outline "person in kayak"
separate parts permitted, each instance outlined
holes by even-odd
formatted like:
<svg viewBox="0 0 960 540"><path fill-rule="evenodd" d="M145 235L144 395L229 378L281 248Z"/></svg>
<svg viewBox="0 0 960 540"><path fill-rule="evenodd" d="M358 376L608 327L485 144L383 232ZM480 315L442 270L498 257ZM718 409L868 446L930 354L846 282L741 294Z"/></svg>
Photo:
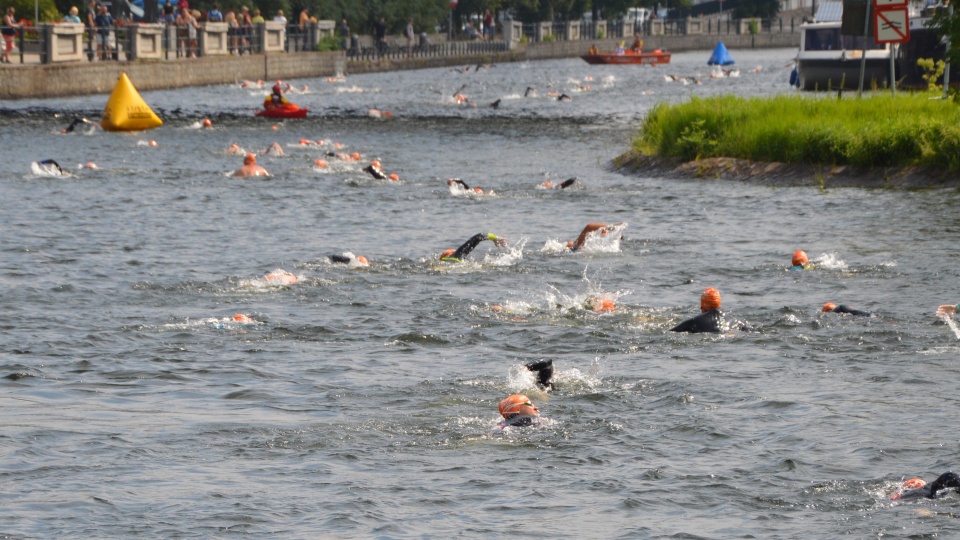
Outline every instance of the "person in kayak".
<svg viewBox="0 0 960 540"><path fill-rule="evenodd" d="M842 304L838 305L832 302L827 302L822 307L822 312L829 312L843 314L848 314L856 316L875 317L875 313L854 309Z"/></svg>
<svg viewBox="0 0 960 540"><path fill-rule="evenodd" d="M282 80L277 80L275 85L272 88L271 101L274 106L277 106L288 103L286 99L283 95L286 89L289 89L290 85L288 83L285 87Z"/></svg>
<svg viewBox="0 0 960 540"><path fill-rule="evenodd" d="M526 396L521 394L515 394L507 397L500 401L499 406L499 411L504 420L497 426L501 429L509 427L517 427L540 426L539 408Z"/></svg>
<svg viewBox="0 0 960 540"><path fill-rule="evenodd" d="M910 500L923 498L932 499L936 499L944 490L951 489L960 493L960 476L952 472L946 472L941 475L930 484L919 478L913 478L906 480L890 498L892 500Z"/></svg>
<svg viewBox="0 0 960 540"><path fill-rule="evenodd" d="M456 250L448 249L442 252L439 257L441 261L452 262L463 262L464 258L468 255L484 240L490 240L498 247L503 247L507 245L507 239L498 236L492 233L478 233L469 239Z"/></svg>

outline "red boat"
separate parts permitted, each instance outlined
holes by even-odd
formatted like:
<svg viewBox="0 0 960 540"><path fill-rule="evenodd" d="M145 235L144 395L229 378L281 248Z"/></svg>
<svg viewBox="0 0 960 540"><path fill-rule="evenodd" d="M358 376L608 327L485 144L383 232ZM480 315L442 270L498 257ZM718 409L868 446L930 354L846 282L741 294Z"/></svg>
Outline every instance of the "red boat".
<svg viewBox="0 0 960 540"><path fill-rule="evenodd" d="M295 104L287 102L275 104L270 96L263 103L263 110L256 111L256 116L260 117L277 118L305 118L309 109L299 107Z"/></svg>
<svg viewBox="0 0 960 540"><path fill-rule="evenodd" d="M651 65L670 64L671 53L657 49L650 53L627 51L623 53L604 53L588 54L580 57L589 64L634 64Z"/></svg>

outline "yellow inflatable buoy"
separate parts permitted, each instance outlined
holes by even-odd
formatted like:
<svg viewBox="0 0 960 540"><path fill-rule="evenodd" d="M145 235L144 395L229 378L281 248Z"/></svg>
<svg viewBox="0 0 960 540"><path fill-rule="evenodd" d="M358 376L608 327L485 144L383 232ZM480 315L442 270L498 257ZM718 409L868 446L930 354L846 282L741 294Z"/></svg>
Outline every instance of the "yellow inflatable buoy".
<svg viewBox="0 0 960 540"><path fill-rule="evenodd" d="M107 131L139 131L162 126L162 121L144 101L125 73L121 74L109 97L105 107L101 124L102 128Z"/></svg>

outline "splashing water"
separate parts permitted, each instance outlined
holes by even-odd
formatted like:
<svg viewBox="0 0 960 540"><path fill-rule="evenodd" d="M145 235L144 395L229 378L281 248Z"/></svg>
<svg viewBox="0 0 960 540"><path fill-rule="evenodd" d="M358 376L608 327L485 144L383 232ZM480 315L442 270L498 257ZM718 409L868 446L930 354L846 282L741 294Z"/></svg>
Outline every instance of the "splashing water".
<svg viewBox="0 0 960 540"><path fill-rule="evenodd" d="M954 333L958 340L960 340L960 328L955 321L952 316L943 316L939 318L941 318L950 328Z"/></svg>
<svg viewBox="0 0 960 540"><path fill-rule="evenodd" d="M493 266L509 266L517 264L522 260L523 256L522 251L528 239L522 238L502 252L490 252L485 255L484 259L484 263Z"/></svg>
<svg viewBox="0 0 960 540"><path fill-rule="evenodd" d="M837 270L844 271L848 269L848 264L844 261L835 253L826 253L821 255L812 262L818 267L830 270Z"/></svg>

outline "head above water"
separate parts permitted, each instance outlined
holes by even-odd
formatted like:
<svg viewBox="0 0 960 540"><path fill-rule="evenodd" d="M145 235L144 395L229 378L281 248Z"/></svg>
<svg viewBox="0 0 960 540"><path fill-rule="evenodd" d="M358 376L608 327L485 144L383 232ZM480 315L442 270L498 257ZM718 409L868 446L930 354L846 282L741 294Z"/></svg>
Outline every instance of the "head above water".
<svg viewBox="0 0 960 540"><path fill-rule="evenodd" d="M804 250L796 250L792 257L792 266L802 266L808 262L808 257Z"/></svg>
<svg viewBox="0 0 960 540"><path fill-rule="evenodd" d="M255 154L251 153L247 153L244 158L244 162L243 160L244 165L252 165L256 164L256 158Z"/></svg>
<svg viewBox="0 0 960 540"><path fill-rule="evenodd" d="M706 312L715 309L719 309L721 306L721 296L719 292L716 288L711 287L704 290L701 296L701 311Z"/></svg>
<svg viewBox="0 0 960 540"><path fill-rule="evenodd" d="M826 302L822 307L822 312L832 312L837 306L835 303L831 302Z"/></svg>
<svg viewBox="0 0 960 540"><path fill-rule="evenodd" d="M499 404L499 413L507 420L519 415L528 416L539 416L539 410L526 395L519 394L515 394L503 399Z"/></svg>
<svg viewBox="0 0 960 540"><path fill-rule="evenodd" d="M915 477L916 478L911 478L903 482L902 487L905 489L916 489L924 487L927 483L923 480Z"/></svg>

